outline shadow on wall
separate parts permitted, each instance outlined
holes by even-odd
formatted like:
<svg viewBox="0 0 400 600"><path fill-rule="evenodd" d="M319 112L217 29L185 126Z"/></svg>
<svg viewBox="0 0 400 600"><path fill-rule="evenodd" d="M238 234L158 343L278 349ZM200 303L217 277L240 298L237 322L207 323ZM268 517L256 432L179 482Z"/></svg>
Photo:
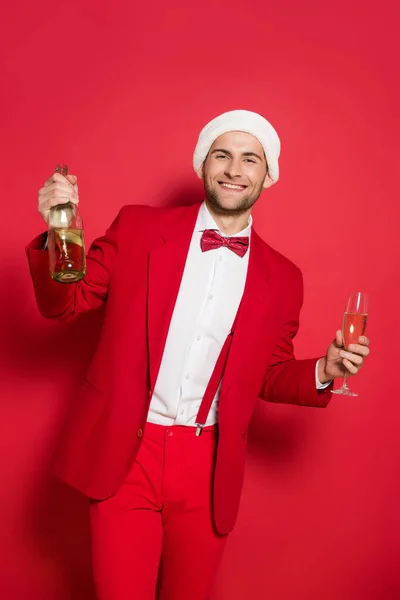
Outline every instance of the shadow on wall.
<svg viewBox="0 0 400 600"><path fill-rule="evenodd" d="M96 600L92 576L90 547L89 506L89 499L49 474L37 483L33 496L35 505L30 507L26 529L29 531L33 554L44 556L46 561L51 563L53 568L57 573L60 584L59 600Z"/></svg>
<svg viewBox="0 0 400 600"><path fill-rule="evenodd" d="M384 544L379 548L379 552L373 562L365 562L360 570L355 573L352 579L348 577L345 581L350 592L348 597L354 598L358 600L399 600L400 596L400 581L398 551L389 544Z"/></svg>
<svg viewBox="0 0 400 600"><path fill-rule="evenodd" d="M74 392L84 376L96 346L104 316L102 309L90 313L69 324L38 318L32 311L33 288L27 273L13 269L6 273L9 293L1 295L1 308L8 317L1 330L6 353L2 359L2 366L15 391L15 397L9 398L10 402L26 402L26 398L18 395L20 386L30 382L34 390L37 385L45 391L49 385L48 400L55 408L49 430L46 434L48 454L43 462L35 467L34 485L31 485L31 475L27 473L29 484L25 483L25 491L20 525L23 532L25 549L56 575L56 582L60 581L59 600L95 600L91 575L87 499L52 476L50 472L50 461L57 434L74 397ZM19 423L10 423L6 426L15 427ZM54 388L58 392L54 398Z"/></svg>
<svg viewBox="0 0 400 600"><path fill-rule="evenodd" d="M272 468L276 465L281 473L286 469L291 470L295 464L300 464L305 447L304 442L311 433L309 430L310 424L307 420L305 411L303 415L291 407L285 406L280 408L263 400L259 399L249 426L247 453L258 462L259 461L267 467Z"/></svg>
<svg viewBox="0 0 400 600"><path fill-rule="evenodd" d="M8 288L12 293L2 295L0 309L7 316L7 320L2 326L2 337L6 351L3 364L10 377L14 374L20 379L25 378L32 380L47 378L51 381L57 374L64 375L63 381L67 385L79 380L85 373L97 344L104 315L103 309L96 310L68 324L59 321L37 318L37 309L32 309L33 287L28 274L28 265L24 273L13 270L3 276L7 278Z"/></svg>
<svg viewBox="0 0 400 600"><path fill-rule="evenodd" d="M170 206L188 206L197 203L201 203L204 199L205 196L202 182L192 177L175 184L168 184L157 196L157 206L167 207Z"/></svg>

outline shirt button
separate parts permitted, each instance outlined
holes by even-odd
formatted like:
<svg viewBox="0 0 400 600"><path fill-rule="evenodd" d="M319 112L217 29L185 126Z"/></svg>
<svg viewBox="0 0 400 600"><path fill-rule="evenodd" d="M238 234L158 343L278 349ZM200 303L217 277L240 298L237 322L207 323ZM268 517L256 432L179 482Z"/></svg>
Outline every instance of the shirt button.
<svg viewBox="0 0 400 600"><path fill-rule="evenodd" d="M184 410L181 410L180 413L182 415L184 415Z"/></svg>
<svg viewBox="0 0 400 600"><path fill-rule="evenodd" d="M143 431L140 427L137 432L137 437L140 438L143 436Z"/></svg>
<svg viewBox="0 0 400 600"><path fill-rule="evenodd" d="M199 341L200 339L201 341L201 337L199 334L196 339Z"/></svg>
<svg viewBox="0 0 400 600"><path fill-rule="evenodd" d="M186 376L187 381L189 379L190 377L190 376L188 373Z"/></svg>
<svg viewBox="0 0 400 600"><path fill-rule="evenodd" d="M219 257L219 261L222 261L223 260L223 256L221 254Z"/></svg>
<svg viewBox="0 0 400 600"><path fill-rule="evenodd" d="M210 301L211 300L213 299L213 295L211 293L209 296Z"/></svg>

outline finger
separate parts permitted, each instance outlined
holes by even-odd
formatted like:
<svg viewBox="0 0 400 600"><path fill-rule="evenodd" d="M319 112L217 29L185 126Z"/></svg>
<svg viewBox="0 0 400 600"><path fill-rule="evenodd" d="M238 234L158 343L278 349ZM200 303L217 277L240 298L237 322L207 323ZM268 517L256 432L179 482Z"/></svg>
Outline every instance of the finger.
<svg viewBox="0 0 400 600"><path fill-rule="evenodd" d="M53 185L58 187L49 186L48 188L43 188L39 191L38 198L40 203L52 197L66 197L70 198L72 202L77 203L79 202L79 197L78 193L72 187L66 186L58 183Z"/></svg>
<svg viewBox="0 0 400 600"><path fill-rule="evenodd" d="M39 207L51 201L56 204L58 199L61 203L69 202L75 204L79 204L79 198L75 195L61 190L59 190L52 193L39 196L38 203Z"/></svg>
<svg viewBox="0 0 400 600"><path fill-rule="evenodd" d="M53 190L63 190L68 193L76 194L78 192L75 192L74 188L71 184L56 182L58 183L53 183L48 185L48 186L41 188L40 187L39 193L40 195L52 193Z"/></svg>
<svg viewBox="0 0 400 600"><path fill-rule="evenodd" d="M340 354L341 357L346 359L350 361L354 364L360 366L362 365L363 361L363 357L357 354L352 353L347 351L341 350L339 354Z"/></svg>
<svg viewBox="0 0 400 600"><path fill-rule="evenodd" d="M79 192L78 185L77 181L78 181L76 176L74 175L69 175L68 174L67 179L69 182L73 187L73 188L78 195Z"/></svg>
<svg viewBox="0 0 400 600"><path fill-rule="evenodd" d="M44 185L45 186L49 185L56 182L66 183L69 185L71 185L65 176L64 176L59 173L53 173L47 180Z"/></svg>
<svg viewBox="0 0 400 600"><path fill-rule="evenodd" d="M342 331L337 329L334 343L339 347L343 347L343 340Z"/></svg>
<svg viewBox="0 0 400 600"><path fill-rule="evenodd" d="M368 356L370 352L369 348L363 345L355 344L350 344L348 348L348 350L355 353L363 356L364 357Z"/></svg>
<svg viewBox="0 0 400 600"><path fill-rule="evenodd" d="M358 339L358 342L363 345L365 346L369 346L370 345L370 341L368 337L364 336L360 336Z"/></svg>
<svg viewBox="0 0 400 600"><path fill-rule="evenodd" d="M46 181L44 184L44 188L57 182L64 183L65 183L70 186L74 184L68 180L67 177L64 176L59 173L53 173ZM71 176L75 178L77 178L75 176Z"/></svg>
<svg viewBox="0 0 400 600"><path fill-rule="evenodd" d="M66 177L67 180L73 185L77 184L77 178L76 176L72 174L68 174Z"/></svg>
<svg viewBox="0 0 400 600"><path fill-rule="evenodd" d="M43 197L41 197L38 203L39 209L44 208L42 207L48 208L52 206L56 206L58 204L64 204L69 202L75 205L79 204L79 198L69 195L64 192L59 195L55 196L51 195Z"/></svg>
<svg viewBox="0 0 400 600"><path fill-rule="evenodd" d="M358 372L359 368L353 364L353 363L346 359L343 359L343 364L349 372L352 375L356 375Z"/></svg>
<svg viewBox="0 0 400 600"><path fill-rule="evenodd" d="M78 203L79 198L76 192L72 188L64 189L57 188L55 189L49 189L49 192L45 189L39 194L38 198L39 204L40 204L52 198L68 198L71 202Z"/></svg>
<svg viewBox="0 0 400 600"><path fill-rule="evenodd" d="M52 174L51 178L54 182L58 181L63 182L67 181L67 180L66 176L62 175L61 173L56 172Z"/></svg>
<svg viewBox="0 0 400 600"><path fill-rule="evenodd" d="M48 210L53 207L61 204L65 204L72 201L71 200L71 199L67 197L61 197L53 198L53 197L44 201L39 204L39 211L44 211Z"/></svg>

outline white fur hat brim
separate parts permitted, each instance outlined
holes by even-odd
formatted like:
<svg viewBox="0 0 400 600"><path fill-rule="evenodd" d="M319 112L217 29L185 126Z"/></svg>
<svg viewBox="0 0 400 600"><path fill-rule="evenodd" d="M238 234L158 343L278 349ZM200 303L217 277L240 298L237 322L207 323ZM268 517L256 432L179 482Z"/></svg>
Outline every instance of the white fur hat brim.
<svg viewBox="0 0 400 600"><path fill-rule="evenodd" d="M281 146L279 137L276 131L270 123L260 114L245 110L235 110L221 114L207 124L200 133L194 153L193 162L194 169L198 175L202 165L207 156L212 145L217 138L225 133L233 131L241 131L253 135L260 143L263 147L268 167L268 174L273 183L277 182L279 178L279 166L278 162Z"/></svg>

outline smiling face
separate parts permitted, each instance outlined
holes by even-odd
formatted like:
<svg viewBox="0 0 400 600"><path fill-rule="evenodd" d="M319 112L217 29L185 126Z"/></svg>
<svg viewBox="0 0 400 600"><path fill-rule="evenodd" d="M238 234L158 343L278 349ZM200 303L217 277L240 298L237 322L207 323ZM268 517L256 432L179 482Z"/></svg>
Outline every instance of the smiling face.
<svg viewBox="0 0 400 600"><path fill-rule="evenodd" d="M226 133L220 136L214 141L204 162L201 171L207 200L210 204L219 214L230 215L243 213L250 210L260 195L263 187L269 187L270 180L267 174L267 164L262 145L255 137L247 133L235 131Z"/></svg>

